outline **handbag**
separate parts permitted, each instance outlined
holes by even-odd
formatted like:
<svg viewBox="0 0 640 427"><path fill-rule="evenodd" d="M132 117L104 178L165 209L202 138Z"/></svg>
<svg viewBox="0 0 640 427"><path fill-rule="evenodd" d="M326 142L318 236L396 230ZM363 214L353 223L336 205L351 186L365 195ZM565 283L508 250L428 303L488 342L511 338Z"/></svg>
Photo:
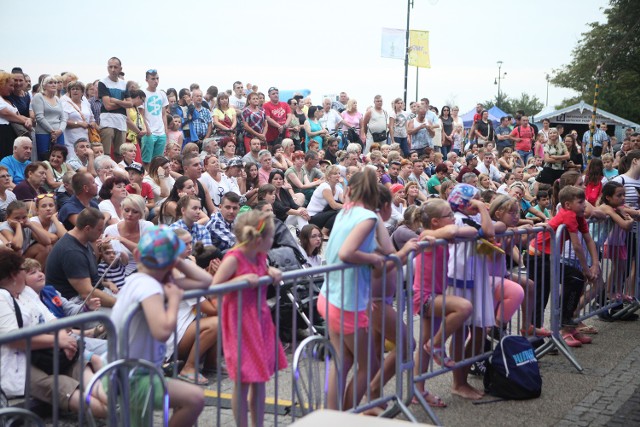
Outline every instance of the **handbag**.
<svg viewBox="0 0 640 427"><path fill-rule="evenodd" d="M51 376L54 372L54 351L53 347L48 349L32 350L31 353L31 364ZM67 373L73 366L79 358L79 350L76 351L72 359L68 359L64 350L59 348L58 351L58 370L59 374ZM16 301L12 296L16 317L19 328L23 328L23 323L22 314L19 306Z"/></svg>
<svg viewBox="0 0 640 427"><path fill-rule="evenodd" d="M372 138L374 142L382 142L387 140L387 130L380 132L371 132Z"/></svg>
<svg viewBox="0 0 640 427"><path fill-rule="evenodd" d="M101 138L99 132L95 129L93 127L89 126L87 130L88 130L88 136L89 142L93 143L94 142L100 142L101 144ZM68 101L71 106L77 111L82 119L83 122L88 124L81 111L77 107L73 101Z"/></svg>
<svg viewBox="0 0 640 427"><path fill-rule="evenodd" d="M10 122L11 126L17 137L27 136L27 137L31 138L31 132L23 125L19 123Z"/></svg>
<svg viewBox="0 0 640 427"><path fill-rule="evenodd" d="M347 132L347 139L349 142L356 143L361 143L360 137L358 133L355 129L355 128L350 127Z"/></svg>

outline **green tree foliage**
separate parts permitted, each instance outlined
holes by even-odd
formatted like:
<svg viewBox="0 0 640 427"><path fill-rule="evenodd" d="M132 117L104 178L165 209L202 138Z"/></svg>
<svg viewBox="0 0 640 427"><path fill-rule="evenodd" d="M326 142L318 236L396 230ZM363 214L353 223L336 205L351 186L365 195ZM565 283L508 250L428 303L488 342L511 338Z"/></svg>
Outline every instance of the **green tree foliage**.
<svg viewBox="0 0 640 427"><path fill-rule="evenodd" d="M556 70L551 81L554 85L573 89L581 95L564 100L561 107L576 103L581 99L589 103L594 101L596 67L602 65L598 103L598 107L635 122L640 122L640 84L640 13L640 0L610 0L610 5L603 12L607 19L605 23L589 23L590 30L582 35L582 39L573 50L571 62Z"/></svg>
<svg viewBox="0 0 640 427"><path fill-rule="evenodd" d="M524 110L527 115L534 115L541 111L544 107L544 103L535 95L532 96L523 92L519 98L511 98L501 91L499 99L498 96L490 100L483 102L483 106L487 110L494 106L497 106L504 111L513 115L519 110Z"/></svg>

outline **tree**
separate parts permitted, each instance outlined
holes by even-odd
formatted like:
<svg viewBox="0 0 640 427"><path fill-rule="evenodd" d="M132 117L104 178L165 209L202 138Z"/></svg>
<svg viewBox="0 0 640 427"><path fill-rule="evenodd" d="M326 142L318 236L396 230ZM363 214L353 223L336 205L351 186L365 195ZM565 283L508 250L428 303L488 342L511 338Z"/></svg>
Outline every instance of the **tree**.
<svg viewBox="0 0 640 427"><path fill-rule="evenodd" d="M500 93L500 100L497 96L493 99L483 102L483 107L488 110L496 104L501 110L514 115L517 110L524 110L526 114L531 115L537 114L539 112L544 108L544 105L538 97L534 95L533 96L525 93L522 93L519 98L511 98L504 93Z"/></svg>
<svg viewBox="0 0 640 427"><path fill-rule="evenodd" d="M578 97L562 101L563 106L570 105L580 100L591 103L594 98L596 69L602 64L599 81L600 85L598 101L598 107L635 122L640 122L640 89L640 33L638 29L640 22L640 3L636 0L610 0L610 7L604 10L607 20L605 24L595 23L589 24L590 30L582 35L582 38L572 52L572 61L558 70L554 70L554 75L551 81L554 85L573 89L579 93Z"/></svg>

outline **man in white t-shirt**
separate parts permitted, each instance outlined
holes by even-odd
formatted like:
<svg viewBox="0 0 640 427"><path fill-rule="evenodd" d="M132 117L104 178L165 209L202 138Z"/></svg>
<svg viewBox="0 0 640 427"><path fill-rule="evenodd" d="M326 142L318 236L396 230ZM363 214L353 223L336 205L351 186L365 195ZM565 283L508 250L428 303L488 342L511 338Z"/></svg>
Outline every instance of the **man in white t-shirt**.
<svg viewBox="0 0 640 427"><path fill-rule="evenodd" d="M477 166L477 170L481 172L480 173L488 175L492 181L500 183L502 180L502 175L498 169L494 164L493 166L493 161L494 157L492 153L485 153L483 159L482 163Z"/></svg>
<svg viewBox="0 0 640 427"><path fill-rule="evenodd" d="M333 102L328 98L323 99L323 108L324 114L319 120L322 127L330 132L334 132L342 121L341 115L335 110L331 108Z"/></svg>
<svg viewBox="0 0 640 427"><path fill-rule="evenodd" d="M143 109L146 132L142 137L141 144L141 155L144 166L147 168L153 157L159 156L163 155L166 143L167 125L167 114L168 98L164 92L158 90L159 78L157 70L151 69L146 72L146 79L148 86L145 91L146 99L140 109Z"/></svg>
<svg viewBox="0 0 640 427"><path fill-rule="evenodd" d="M122 70L121 61L115 57L111 57L108 62L108 71L109 75L103 79L98 84L98 96L102 102L100 117L100 128L99 132L104 149L104 152L110 155L113 146L114 157L117 161L121 160L119 152L120 147L125 141L125 137L127 128L126 119L126 109L134 107L126 88L126 82L119 79L119 75Z"/></svg>
<svg viewBox="0 0 640 427"><path fill-rule="evenodd" d="M229 105L237 110L238 115L246 105L247 99L243 92L243 85L240 81L236 81L233 85L233 89L234 93L229 98Z"/></svg>

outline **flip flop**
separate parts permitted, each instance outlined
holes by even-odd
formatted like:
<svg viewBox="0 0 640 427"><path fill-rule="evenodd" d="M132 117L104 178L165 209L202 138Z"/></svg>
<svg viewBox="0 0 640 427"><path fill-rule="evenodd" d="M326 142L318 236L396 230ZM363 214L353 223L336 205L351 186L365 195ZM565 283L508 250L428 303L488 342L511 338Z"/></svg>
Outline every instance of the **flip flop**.
<svg viewBox="0 0 640 427"><path fill-rule="evenodd" d="M567 345L570 347L580 347L582 346L582 342L576 339L572 333L568 333L562 336L562 337Z"/></svg>
<svg viewBox="0 0 640 427"><path fill-rule="evenodd" d="M581 325L583 326L579 326L575 329L580 333L587 334L598 334L598 329L593 326L589 325Z"/></svg>
<svg viewBox="0 0 640 427"><path fill-rule="evenodd" d="M592 338L587 335L583 333L578 332L573 334L573 337L578 340L581 344L588 344L592 343Z"/></svg>
<svg viewBox="0 0 640 427"><path fill-rule="evenodd" d="M431 349L429 343L425 343L423 347L426 353L429 354L438 365L448 368L451 368L455 366L455 361L450 358L446 353L445 349L441 348Z"/></svg>
<svg viewBox="0 0 640 427"><path fill-rule="evenodd" d="M425 390L422 395L430 407L445 408L447 407L447 405L439 396L433 395L428 391ZM418 398L414 397L413 396L411 404L415 404L419 403ZM431 398L428 397L431 396Z"/></svg>
<svg viewBox="0 0 640 427"><path fill-rule="evenodd" d="M198 385L207 385L209 384L209 380L205 377L199 373L197 375L197 382L196 379L196 373L190 373L185 375L180 373L177 377L177 378L186 382Z"/></svg>

